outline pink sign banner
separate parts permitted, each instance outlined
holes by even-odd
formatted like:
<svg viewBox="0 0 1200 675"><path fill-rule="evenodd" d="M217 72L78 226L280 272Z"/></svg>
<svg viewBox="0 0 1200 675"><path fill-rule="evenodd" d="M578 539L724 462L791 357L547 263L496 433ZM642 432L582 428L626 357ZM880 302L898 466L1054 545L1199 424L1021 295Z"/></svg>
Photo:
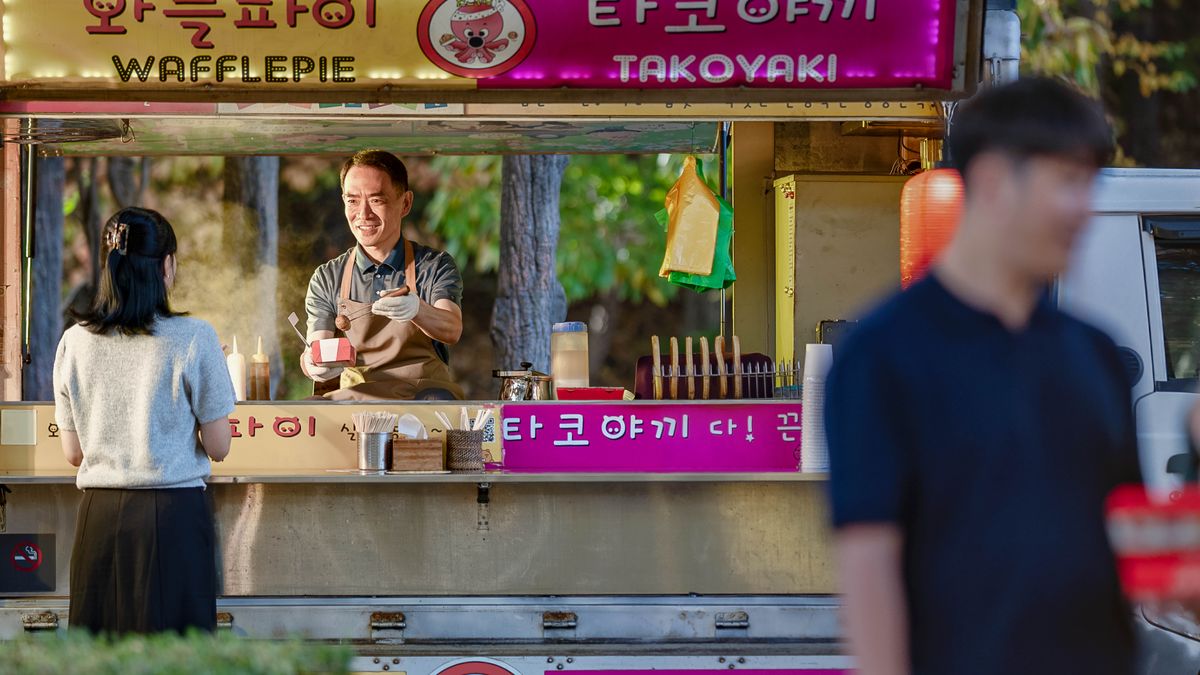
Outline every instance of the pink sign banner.
<svg viewBox="0 0 1200 675"><path fill-rule="evenodd" d="M513 403L502 406L500 430L504 469L510 471L541 472L640 472L644 473L731 472L796 472L799 460L801 407L800 403L715 403L693 404L615 402L611 403Z"/></svg>
<svg viewBox="0 0 1200 675"><path fill-rule="evenodd" d="M714 675L718 673L727 673L727 670L572 670L567 672L571 675ZM820 668L816 669L793 668L789 669L741 669L737 670L738 675L852 675L854 671L846 669L834 669ZM545 671L545 675L559 675L558 671Z"/></svg>
<svg viewBox="0 0 1200 675"><path fill-rule="evenodd" d="M427 57L448 73L475 79L479 88L690 89L727 88L794 89L954 89L958 6L957 0L567 0L431 0L418 26L418 39Z"/></svg>

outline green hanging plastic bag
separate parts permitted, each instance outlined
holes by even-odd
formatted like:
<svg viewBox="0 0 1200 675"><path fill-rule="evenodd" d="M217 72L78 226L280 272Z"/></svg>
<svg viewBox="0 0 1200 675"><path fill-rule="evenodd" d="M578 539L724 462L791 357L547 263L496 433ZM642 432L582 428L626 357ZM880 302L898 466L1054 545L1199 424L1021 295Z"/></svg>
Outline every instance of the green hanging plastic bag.
<svg viewBox="0 0 1200 675"><path fill-rule="evenodd" d="M660 274L673 284L699 292L727 288L736 280L731 255L733 231L733 211L731 206L703 182L702 164L698 158L688 157L680 179L668 194L667 207L654 215L657 221L668 233L668 248ZM691 262L691 271L680 270L674 261L686 258ZM717 217L715 237L709 237L713 215ZM704 267L696 268L695 260L705 260ZM707 263L710 254L711 245L711 267ZM677 217L672 224L672 215Z"/></svg>

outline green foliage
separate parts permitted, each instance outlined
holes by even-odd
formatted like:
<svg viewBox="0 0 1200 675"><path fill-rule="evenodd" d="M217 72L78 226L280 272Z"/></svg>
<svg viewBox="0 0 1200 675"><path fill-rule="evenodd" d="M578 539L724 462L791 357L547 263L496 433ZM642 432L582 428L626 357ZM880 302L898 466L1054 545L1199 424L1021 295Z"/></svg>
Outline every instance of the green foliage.
<svg viewBox="0 0 1200 675"><path fill-rule="evenodd" d="M573 157L565 172L561 197L562 228L557 259L559 278L570 302L613 292L621 299L639 302L647 300L661 306L675 296L678 289L657 276L665 248L665 234L653 215L662 208L667 192L678 176L683 158L669 155L596 155Z"/></svg>
<svg viewBox="0 0 1200 675"><path fill-rule="evenodd" d="M68 216L72 215L78 207L80 202L80 196L77 190L73 192L64 193L63 202L63 215Z"/></svg>
<svg viewBox="0 0 1200 675"><path fill-rule="evenodd" d="M561 228L557 262L559 277L570 302L613 293L621 299L665 305L679 290L656 275L665 249L665 234L653 218L682 167L682 155L575 155L566 168L560 199ZM429 229L444 240L446 249L461 263L482 274L496 270L499 260L500 185L501 159L497 157L445 157L434 158L433 169L441 176L438 188L423 212Z"/></svg>
<svg viewBox="0 0 1200 675"><path fill-rule="evenodd" d="M66 635L21 639L7 643L0 651L0 672L12 675L56 675L69 672L86 672L90 675L182 675L196 673L215 675L290 675L300 673L347 673L352 653L349 647L308 644L297 641L260 641L195 633L183 637L170 633L147 636L132 636L113 641L89 636L81 631L70 631Z"/></svg>
<svg viewBox="0 0 1200 675"><path fill-rule="evenodd" d="M1127 74L1136 75L1142 96L1148 96L1157 91L1188 91L1197 85L1196 77L1185 61L1187 46L1181 43L1144 41L1131 32L1122 30L1118 26L1136 19L1139 13L1150 11L1152 0L1019 0L1018 7L1023 29L1022 66L1027 72L1072 79L1094 96L1099 96L1106 71L1119 78ZM1182 7L1178 0L1169 3L1176 8Z"/></svg>
<svg viewBox="0 0 1200 675"><path fill-rule="evenodd" d="M500 199L500 177L502 158L498 156L438 156L431 161L433 171L440 176L438 188L425 208L424 214L431 228L444 240L446 249L460 265L470 264L476 272L484 273L496 270L499 260Z"/></svg>

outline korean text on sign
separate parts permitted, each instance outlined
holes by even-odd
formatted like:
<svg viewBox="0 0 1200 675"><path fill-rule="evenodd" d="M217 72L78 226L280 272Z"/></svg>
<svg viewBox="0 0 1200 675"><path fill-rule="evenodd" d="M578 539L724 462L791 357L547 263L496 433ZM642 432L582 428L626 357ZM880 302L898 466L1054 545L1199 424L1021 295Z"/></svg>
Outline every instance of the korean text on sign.
<svg viewBox="0 0 1200 675"><path fill-rule="evenodd" d="M126 21L144 22L148 13L157 12L167 18L178 19L181 27L192 32L191 45L202 50L215 48L209 37L215 21L229 21L237 29L273 29L282 24L294 29L307 19L326 29L340 29L351 25L360 17L367 27L374 28L376 24L377 0L235 0L239 10L231 16L218 5L218 0L83 0L85 8L97 21L86 26L87 33L97 35L126 34Z"/></svg>

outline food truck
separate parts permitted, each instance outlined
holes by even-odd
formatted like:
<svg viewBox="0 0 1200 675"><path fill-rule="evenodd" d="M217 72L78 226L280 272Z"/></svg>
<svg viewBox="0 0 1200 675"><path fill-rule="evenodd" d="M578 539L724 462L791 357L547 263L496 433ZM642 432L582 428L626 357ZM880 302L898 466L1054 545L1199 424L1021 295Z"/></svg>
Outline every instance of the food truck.
<svg viewBox="0 0 1200 675"><path fill-rule="evenodd" d="M78 489L60 449L52 402L21 400L24 365L54 355L29 353L32 178L37 156L338 155L376 146L401 154L714 153L720 157L725 197L733 208L731 312L713 331L712 370L679 371L676 355L652 369L652 393L631 401L468 401L468 417L486 410L485 471L362 473L353 414L380 411L413 415L439 440L454 426L461 406L435 402L255 401L236 406L232 452L210 480L220 549L219 630L260 639L290 636L355 645L354 672L483 673L770 670L791 673L848 673L853 664L843 649L821 469L802 471L803 410L798 397L807 343L834 342L840 325L871 298L900 284L900 195L911 166L935 156L950 105L985 83L1015 76L1019 31L1012 3L977 0L475 0L3 0L0 111L4 123L0 225L0 554L0 638L64 629Z"/></svg>

